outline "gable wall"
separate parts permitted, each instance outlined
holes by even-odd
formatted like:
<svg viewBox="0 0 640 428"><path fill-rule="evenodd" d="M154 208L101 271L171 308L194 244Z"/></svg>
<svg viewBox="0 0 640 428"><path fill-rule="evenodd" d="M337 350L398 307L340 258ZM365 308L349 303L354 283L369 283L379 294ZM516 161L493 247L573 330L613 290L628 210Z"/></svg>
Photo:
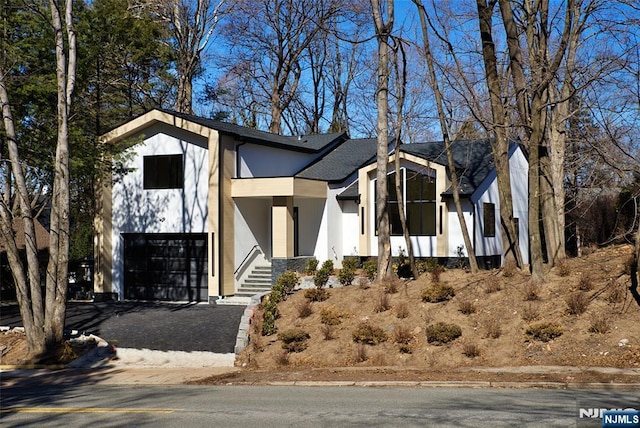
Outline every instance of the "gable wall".
<svg viewBox="0 0 640 428"><path fill-rule="evenodd" d="M280 177L291 176L299 171L305 166L309 164L317 155L291 151L274 148L248 143L238 143L236 147L239 165L238 177L244 178L259 177Z"/></svg>

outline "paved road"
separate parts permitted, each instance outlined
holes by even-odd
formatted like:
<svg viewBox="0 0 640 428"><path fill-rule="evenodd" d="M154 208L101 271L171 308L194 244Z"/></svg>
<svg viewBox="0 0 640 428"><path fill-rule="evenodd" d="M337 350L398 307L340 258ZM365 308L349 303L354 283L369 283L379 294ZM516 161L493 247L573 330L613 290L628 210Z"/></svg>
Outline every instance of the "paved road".
<svg viewBox="0 0 640 428"><path fill-rule="evenodd" d="M537 426L541 427L600 426L600 420L578 419L578 408L584 406L611 406L640 407L637 393L632 392L557 390L386 388L328 387L256 387L228 386L120 387L84 384L70 385L42 385L36 389L30 381L27 385L2 388L2 426L72 427L101 426L119 427L124 426L200 427L207 426L240 427L324 426L331 427L354 426L425 426L494 427Z"/></svg>
<svg viewBox="0 0 640 428"><path fill-rule="evenodd" d="M244 310L244 306L221 306L201 304L140 303L134 302L96 303L69 302L67 307L66 328L95 334L121 348L149 349L167 351L171 350L186 351L205 351L219 353L233 353L241 317ZM20 326L22 323L17 306L0 307L0 325Z"/></svg>

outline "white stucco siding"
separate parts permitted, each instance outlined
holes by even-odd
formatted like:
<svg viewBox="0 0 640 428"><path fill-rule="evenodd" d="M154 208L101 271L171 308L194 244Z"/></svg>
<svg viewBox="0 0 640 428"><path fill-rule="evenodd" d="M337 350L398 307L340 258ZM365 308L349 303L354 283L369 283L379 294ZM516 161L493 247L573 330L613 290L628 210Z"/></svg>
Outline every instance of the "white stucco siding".
<svg viewBox="0 0 640 428"><path fill-rule="evenodd" d="M298 255L303 256L314 256L321 262L329 258L327 249L328 241L328 231L329 225L326 213L328 209L325 199L307 198L294 198L294 205L298 210L298 223L297 227L298 251Z"/></svg>
<svg viewBox="0 0 640 428"><path fill-rule="evenodd" d="M460 246L463 249L464 257L468 256L469 252L464 243L464 239L462 231L462 226L458 220L458 217L455 205L451 197L447 205L448 236L447 249L447 257L459 257L458 250ZM473 231L474 229L473 206L468 199L461 199L463 213L468 233L473 245Z"/></svg>
<svg viewBox="0 0 640 428"><path fill-rule="evenodd" d="M476 255L481 256L502 255L503 251L502 244L502 228L500 222L500 205L496 175L494 170L478 189L472 199L475 205L476 214ZM510 152L510 175L513 203L514 217L519 219L519 245L525 263L529 263L528 234L528 162L520 147L514 146ZM483 203L495 203L495 237L484 237Z"/></svg>
<svg viewBox="0 0 640 428"><path fill-rule="evenodd" d="M130 149L132 156L124 163L130 172L114 181L112 194L113 214L112 222L113 262L113 291L122 296L123 259L122 233L202 233L207 231L208 158L205 139L191 134L173 131L171 135L165 126L153 126L146 130L144 140ZM184 184L183 189L156 189L144 190L143 185L143 156L179 154L183 154Z"/></svg>
<svg viewBox="0 0 640 428"><path fill-rule="evenodd" d="M239 166L238 177L242 178L263 177L279 177L290 176L300 171L303 167L307 165L314 159L315 155L304 153L285 150L247 143L240 143L236 145Z"/></svg>
<svg viewBox="0 0 640 428"><path fill-rule="evenodd" d="M342 209L341 219L342 225L342 242L341 247L342 259L346 256L360 256L358 247L359 245L359 235L361 230L360 217L358 211L358 205L355 201L347 200L345 201L340 201L339 203Z"/></svg>

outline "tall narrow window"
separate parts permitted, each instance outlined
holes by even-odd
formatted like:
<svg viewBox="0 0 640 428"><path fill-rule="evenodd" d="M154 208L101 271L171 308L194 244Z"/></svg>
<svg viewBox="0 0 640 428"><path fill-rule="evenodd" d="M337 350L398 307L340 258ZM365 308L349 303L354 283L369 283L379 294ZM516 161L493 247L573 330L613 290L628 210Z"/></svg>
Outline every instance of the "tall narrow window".
<svg viewBox="0 0 640 428"><path fill-rule="evenodd" d="M167 155L145 156L143 160L143 185L144 189L178 189L183 188L184 177L183 170L183 154L176 155Z"/></svg>
<svg viewBox="0 0 640 428"><path fill-rule="evenodd" d="M483 237L495 237L495 204L491 203L484 203L483 206L484 234L483 232Z"/></svg>

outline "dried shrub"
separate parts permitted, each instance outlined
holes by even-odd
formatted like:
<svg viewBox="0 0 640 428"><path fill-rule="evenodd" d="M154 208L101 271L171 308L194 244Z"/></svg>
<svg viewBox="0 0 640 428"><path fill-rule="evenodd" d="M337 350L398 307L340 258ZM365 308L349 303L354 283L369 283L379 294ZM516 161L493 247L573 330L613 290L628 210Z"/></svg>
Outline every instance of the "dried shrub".
<svg viewBox="0 0 640 428"><path fill-rule="evenodd" d="M348 312L338 310L338 309L331 305L321 309L320 314L320 320L322 324L327 325L335 326L341 324L343 319L349 316Z"/></svg>
<svg viewBox="0 0 640 428"><path fill-rule="evenodd" d="M331 340L335 339L335 327L332 325L330 325L325 324L321 326L321 331L323 335L324 340Z"/></svg>
<svg viewBox="0 0 640 428"><path fill-rule="evenodd" d="M307 341L310 337L309 333L299 328L295 328L278 334L278 339L282 341L282 348L289 352L301 352L305 350L308 346Z"/></svg>
<svg viewBox="0 0 640 428"><path fill-rule="evenodd" d="M408 317L409 313L409 307L407 303L405 302L400 302L394 306L394 309L396 313L396 317L402 319Z"/></svg>
<svg viewBox="0 0 640 428"><path fill-rule="evenodd" d="M411 331L407 326L403 325L397 325L394 329L393 335L393 339L394 343L398 344L402 344L406 345L412 342L413 339L413 335Z"/></svg>
<svg viewBox="0 0 640 428"><path fill-rule="evenodd" d="M281 366L285 366L289 365L290 361L289 360L289 354L290 353L285 350L281 352L277 353L274 357L274 359L277 365Z"/></svg>
<svg viewBox="0 0 640 428"><path fill-rule="evenodd" d="M473 301L467 300L463 300L459 302L458 310L463 314L466 315L470 315L476 312L477 309Z"/></svg>
<svg viewBox="0 0 640 428"><path fill-rule="evenodd" d="M570 275L571 271L571 268L569 263L567 259L566 258L562 258L557 261L556 265L558 274L562 277L566 277Z"/></svg>
<svg viewBox="0 0 640 428"><path fill-rule="evenodd" d="M523 307L522 312L522 319L527 322L534 321L540 317L540 308L538 302L528 302L528 304Z"/></svg>
<svg viewBox="0 0 640 428"><path fill-rule="evenodd" d="M389 294L394 294L398 292L400 281L398 278L389 278L384 281L383 286L384 291Z"/></svg>
<svg viewBox="0 0 640 428"><path fill-rule="evenodd" d="M363 344L359 344L359 345L355 347L354 354L354 358L353 358L355 363L361 363L367 360L368 358L366 346Z"/></svg>
<svg viewBox="0 0 640 428"><path fill-rule="evenodd" d="M515 260L509 259L504 262L504 263L501 270L502 271L502 275L506 278L510 278L514 276L517 270L517 266Z"/></svg>
<svg viewBox="0 0 640 428"><path fill-rule="evenodd" d="M623 301L626 293L626 289L624 285L618 282L613 279L609 279L607 286L606 298L609 303L619 303Z"/></svg>
<svg viewBox="0 0 640 428"><path fill-rule="evenodd" d="M567 310L570 315L579 315L583 314L586 310L589 304L589 300L585 292L578 292L570 294L565 301L567 305Z"/></svg>
<svg viewBox="0 0 640 428"><path fill-rule="evenodd" d="M492 317L484 321L485 337L496 339L500 337L502 332L501 327L501 322L496 318Z"/></svg>
<svg viewBox="0 0 640 428"><path fill-rule="evenodd" d="M537 284L530 282L525 284L523 291L524 296L523 297L524 301L535 301L540 299L539 292L540 294L540 288Z"/></svg>
<svg viewBox="0 0 640 428"><path fill-rule="evenodd" d="M311 302L307 301L303 301L299 303L298 303L296 307L297 312L299 318L306 318L310 316L313 312Z"/></svg>
<svg viewBox="0 0 640 428"><path fill-rule="evenodd" d="M591 321L589 329L589 332L594 333L601 334L605 334L610 330L610 326L611 320L608 314L604 313L600 313L591 315Z"/></svg>
<svg viewBox="0 0 640 428"><path fill-rule="evenodd" d="M478 345L474 343L465 343L463 346L463 355L464 355L469 358L475 358L479 356L480 356L480 349Z"/></svg>
<svg viewBox="0 0 640 428"><path fill-rule="evenodd" d="M390 309L391 307L390 299L388 294L384 292L380 292L374 308L374 312L384 312Z"/></svg>
<svg viewBox="0 0 640 428"><path fill-rule="evenodd" d="M372 282L376 279L377 275L377 270L378 268L377 261L373 260L368 260L364 262L363 266L363 270L368 280Z"/></svg>
<svg viewBox="0 0 640 428"><path fill-rule="evenodd" d="M485 279L484 282L484 287L485 293L490 294L494 293L501 290L501 283L499 278L493 275L491 275L491 276Z"/></svg>
<svg viewBox="0 0 640 428"><path fill-rule="evenodd" d="M430 277L432 282L436 284L440 282L441 276L441 275L445 270L443 266L436 264L430 272Z"/></svg>
<svg viewBox="0 0 640 428"><path fill-rule="evenodd" d="M318 267L319 261L314 257L307 259L307 260L305 268L305 271L307 275L312 276L316 273Z"/></svg>
<svg viewBox="0 0 640 428"><path fill-rule="evenodd" d="M588 273L582 273L580 277L578 284L578 289L582 291L591 291L593 288L593 281Z"/></svg>
<svg viewBox="0 0 640 428"><path fill-rule="evenodd" d="M369 281L366 276L359 276L356 281L356 285L357 284L359 289L364 290L368 289L370 288L370 284Z"/></svg>
<svg viewBox="0 0 640 428"><path fill-rule="evenodd" d="M424 290L421 295L422 301L432 303L436 303L450 300L452 298L455 296L455 290L451 286L444 284L438 284L438 283L430 286Z"/></svg>
<svg viewBox="0 0 640 428"><path fill-rule="evenodd" d="M364 322L359 324L353 332L352 337L354 342L363 344L374 345L387 341L387 336L381 328L373 326L366 322Z"/></svg>
<svg viewBox="0 0 640 428"><path fill-rule="evenodd" d="M438 346L443 345L449 343L458 338L462 335L462 330L458 325L440 322L426 326L426 330L427 342Z"/></svg>
<svg viewBox="0 0 640 428"><path fill-rule="evenodd" d="M546 322L542 322L528 327L525 334L529 339L538 340L544 342L548 342L562 335L563 333L563 329L561 325L557 323Z"/></svg>
<svg viewBox="0 0 640 428"><path fill-rule="evenodd" d="M329 290L322 288L309 288L304 291L304 296L308 301L313 302L321 302L327 300L330 296Z"/></svg>

